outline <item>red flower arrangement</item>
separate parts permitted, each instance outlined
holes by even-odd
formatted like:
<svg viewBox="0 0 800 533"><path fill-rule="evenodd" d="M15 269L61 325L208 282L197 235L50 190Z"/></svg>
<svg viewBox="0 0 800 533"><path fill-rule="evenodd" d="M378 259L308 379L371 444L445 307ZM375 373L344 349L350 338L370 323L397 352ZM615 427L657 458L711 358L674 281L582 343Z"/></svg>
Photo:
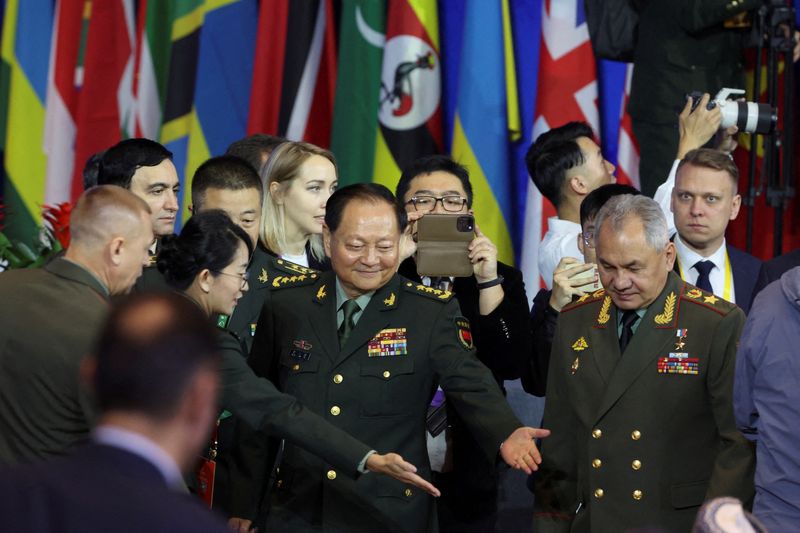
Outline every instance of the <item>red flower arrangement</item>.
<svg viewBox="0 0 800 533"><path fill-rule="evenodd" d="M0 272L8 269L19 268L35 268L43 265L52 257L68 247L70 240L69 220L72 206L68 201L54 205L43 205L42 210L44 223L39 232L37 244L30 246L20 241L12 241L2 232L5 215L5 207L0 203Z"/></svg>

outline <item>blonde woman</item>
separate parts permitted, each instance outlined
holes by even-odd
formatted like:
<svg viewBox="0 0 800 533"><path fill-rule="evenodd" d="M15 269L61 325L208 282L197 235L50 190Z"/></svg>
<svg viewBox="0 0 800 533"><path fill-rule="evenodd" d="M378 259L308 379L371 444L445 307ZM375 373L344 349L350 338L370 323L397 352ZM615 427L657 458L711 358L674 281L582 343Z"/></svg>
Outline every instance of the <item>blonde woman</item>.
<svg viewBox="0 0 800 533"><path fill-rule="evenodd" d="M305 142L284 142L273 151L262 171L262 179L266 193L263 203L260 236L261 243L268 250L284 259L303 266L321 270L329 270L329 264L323 250L321 237L327 200L338 186L338 172L333 153Z"/></svg>

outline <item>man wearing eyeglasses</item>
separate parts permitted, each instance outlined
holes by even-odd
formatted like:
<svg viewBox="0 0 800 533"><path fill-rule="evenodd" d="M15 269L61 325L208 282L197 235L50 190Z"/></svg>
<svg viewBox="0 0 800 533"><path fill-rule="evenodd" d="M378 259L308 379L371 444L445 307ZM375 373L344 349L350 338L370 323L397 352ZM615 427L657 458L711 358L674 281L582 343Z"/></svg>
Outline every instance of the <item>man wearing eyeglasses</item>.
<svg viewBox="0 0 800 533"><path fill-rule="evenodd" d="M528 314L527 297L520 271L497 260L497 247L476 226L474 238L469 246L469 254L473 267L473 276L433 279L418 276L414 257L409 257L400 264L399 273L412 280L455 293L462 313L470 322L477 356L492 372L495 379L502 389L503 380L519 378L515 358L520 354L530 354L530 335L527 319ZM434 483L442 490L442 497L437 500L439 522L441 531L493 531L495 523L498 477L495 465L487 461L457 413L441 400L444 396L440 390L429 409L428 424L428 450L434 472ZM430 213L472 213L472 189L466 169L446 156L435 155L420 158L404 171L396 188L396 196L403 202L410 221L415 221ZM413 234L417 230L410 224Z"/></svg>
<svg viewBox="0 0 800 533"><path fill-rule="evenodd" d="M596 284L590 283L586 276L594 271L596 281L595 217L606 202L613 197L624 194L637 195L641 193L632 186L621 184L607 184L596 189L587 195L580 205L581 232L577 236L576 244L584 259L584 263L573 257L563 257L556 267L552 282L552 289L541 289L534 299L532 308L530 321L533 345L529 360L523 363L521 380L524 391L539 397L545 396L552 341L561 309L574 299L602 288L598 280Z"/></svg>

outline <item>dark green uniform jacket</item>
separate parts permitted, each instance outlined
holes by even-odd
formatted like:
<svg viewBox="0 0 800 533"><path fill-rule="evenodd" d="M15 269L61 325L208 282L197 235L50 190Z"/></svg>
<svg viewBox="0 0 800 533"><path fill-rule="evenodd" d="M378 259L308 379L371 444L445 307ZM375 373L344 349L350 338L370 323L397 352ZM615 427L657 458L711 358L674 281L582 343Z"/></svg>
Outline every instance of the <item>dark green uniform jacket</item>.
<svg viewBox="0 0 800 533"><path fill-rule="evenodd" d="M0 463L34 462L60 455L87 438L92 414L89 401L80 386L79 369L82 358L88 355L108 311L108 291L97 278L80 266L61 257L38 269L10 271L0 274L0 399Z"/></svg>
<svg viewBox="0 0 800 533"><path fill-rule="evenodd" d="M430 480L425 434L426 411L438 383L445 390L448 399L469 426L488 459L495 461L501 442L521 425L507 404L489 370L475 356L467 319L459 316L459 307L451 294L413 283L397 275L376 291L342 349L338 348L335 275L331 272L302 278L281 277L276 280L280 288L272 293L270 305L262 311L251 355L251 364L259 375L277 375L284 391L297 397L310 409L383 453L393 450L418 467L420 475ZM367 474L355 481L341 476L336 467L292 445L286 445L269 516L268 531L344 531L348 532L398 530L410 532L437 531L437 522L432 498L423 492L386 477Z"/></svg>
<svg viewBox="0 0 800 533"><path fill-rule="evenodd" d="M634 529L689 532L698 508L706 498L731 495L746 502L753 496L753 452L734 424L732 405L732 389L736 347L745 316L738 307L686 283L671 271L664 290L647 310L622 357L619 352L617 309L603 289L564 308L559 316L549 370L543 426L553 431L543 444L543 463L536 479L535 503L536 531L613 532Z"/></svg>

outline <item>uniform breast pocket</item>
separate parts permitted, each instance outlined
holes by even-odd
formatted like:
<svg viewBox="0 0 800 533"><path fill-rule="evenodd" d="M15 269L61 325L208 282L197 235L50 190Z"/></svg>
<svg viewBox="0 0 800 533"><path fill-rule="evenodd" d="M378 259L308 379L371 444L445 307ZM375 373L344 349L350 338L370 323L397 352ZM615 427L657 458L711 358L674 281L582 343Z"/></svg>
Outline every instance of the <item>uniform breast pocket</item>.
<svg viewBox="0 0 800 533"><path fill-rule="evenodd" d="M360 371L361 379L365 393L361 400L362 410L362 416L371 417L407 416L412 414L409 407L412 402L408 401L416 397L416 380L414 374L414 360L408 356L391 356L385 357L370 358L362 364Z"/></svg>
<svg viewBox="0 0 800 533"><path fill-rule="evenodd" d="M289 394L294 394L296 388L309 381L316 379L320 364L319 358L308 352L298 353L297 349L284 349L281 354L280 361L280 375L282 390Z"/></svg>

